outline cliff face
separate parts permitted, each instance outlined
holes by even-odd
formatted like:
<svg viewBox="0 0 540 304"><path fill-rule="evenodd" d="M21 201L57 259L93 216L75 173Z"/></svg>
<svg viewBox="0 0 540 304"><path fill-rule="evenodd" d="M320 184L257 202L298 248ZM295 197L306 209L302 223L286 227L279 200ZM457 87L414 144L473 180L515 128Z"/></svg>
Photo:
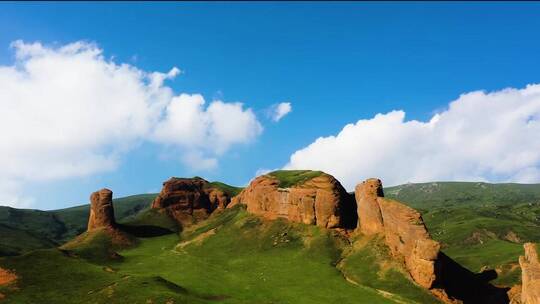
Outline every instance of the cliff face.
<svg viewBox="0 0 540 304"><path fill-rule="evenodd" d="M211 183L201 178L174 178L174 177L164 182L161 191L152 204L152 208L161 209L165 211L183 225L188 225L208 217L215 209L223 209L230 203L230 197L223 191L216 187L213 187Z"/></svg>
<svg viewBox="0 0 540 304"><path fill-rule="evenodd" d="M233 198L231 205L246 204L248 212L262 216L268 219L284 218L296 222L330 228L344 227L354 225L356 221L354 201L339 182L332 176L323 173L319 175L286 188L281 188L279 179L270 175L259 176L255 179L237 196Z"/></svg>
<svg viewBox="0 0 540 304"><path fill-rule="evenodd" d="M357 231L367 235L379 235L383 237L394 258L401 261L413 280L419 285L429 290L444 303L508 303L508 296L505 289L494 287L477 275L464 268L440 251L440 244L432 239L419 212L397 201L385 198L383 193L382 184L379 179L369 179L356 186L355 196L357 201L358 219Z"/></svg>
<svg viewBox="0 0 540 304"><path fill-rule="evenodd" d="M383 195L382 182L377 179L369 179L356 186L355 196L357 201L359 223L357 229L367 235L382 234L387 245L395 257L403 260L406 268L415 282L428 289L432 287L436 279L436 273L435 264L439 254L440 244L431 238L423 222L421 215L415 210L393 200L385 199Z"/></svg>
<svg viewBox="0 0 540 304"><path fill-rule="evenodd" d="M91 203L89 221L87 230L89 231L101 228L115 228L116 225L112 200L113 191L104 188L91 194L90 199Z"/></svg>
<svg viewBox="0 0 540 304"><path fill-rule="evenodd" d="M363 233L367 235L371 235L385 232L384 228L382 216L379 204L378 205L377 199L384 196L381 180L372 178L365 181L357 185L355 189L355 196L357 204L358 222L357 228Z"/></svg>
<svg viewBox="0 0 540 304"><path fill-rule="evenodd" d="M521 267L522 273L522 286L521 299L523 304L540 304L540 262L539 262L537 249L535 244L531 243L524 244L525 254L519 258L519 263Z"/></svg>
<svg viewBox="0 0 540 304"><path fill-rule="evenodd" d="M436 273L435 264L439 254L440 244L432 239L427 230L423 222L421 215L417 211L402 204L396 201L378 197L377 202L380 208L384 225L384 232L385 240L393 255L403 257L406 268L415 282L426 288L431 288L436 279Z"/></svg>

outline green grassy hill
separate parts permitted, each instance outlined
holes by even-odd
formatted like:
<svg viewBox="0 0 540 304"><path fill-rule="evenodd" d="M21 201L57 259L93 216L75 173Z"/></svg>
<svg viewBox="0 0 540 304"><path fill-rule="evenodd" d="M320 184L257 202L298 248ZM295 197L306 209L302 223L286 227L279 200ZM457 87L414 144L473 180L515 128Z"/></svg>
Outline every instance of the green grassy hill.
<svg viewBox="0 0 540 304"><path fill-rule="evenodd" d="M355 298L369 299L368 303L425 303L436 302L431 296L408 281L399 266L392 263L384 247L377 240L357 239L350 244L337 234L317 227L278 221L263 221L238 208L214 215L207 221L178 235L161 233L177 231L175 223L163 214L148 209L156 194L144 194L114 200L116 217L129 231L136 234L139 227L158 227L155 237L140 234L135 247L118 251L120 259L108 260L103 254L103 237L92 238L85 252L35 249L57 247L85 230L89 211L88 205L52 211L26 210L0 207L0 255L6 256L26 253L22 256L0 258L0 267L14 268L21 277L17 286L20 292L4 288L0 292L9 295L7 303L36 303L38 294L55 303L86 303L144 303L141 299L162 303L172 299L176 303L255 303L302 303L294 300L300 296L308 303L324 301L330 303L353 303ZM492 283L509 286L521 281L517 258L523 254L522 243L528 241L540 243L540 185L501 184L437 182L424 184L410 184L386 188L385 195L403 202L421 211L432 236L443 244L443 252L475 273L491 268L497 271L498 276ZM288 184L300 182L313 172L299 171L283 175L278 170L279 179ZM236 187L227 191L239 191Z"/></svg>
<svg viewBox="0 0 540 304"><path fill-rule="evenodd" d="M513 284L520 281L520 270L518 266L518 257L523 254L522 242L540 242L540 185L471 183L457 182L435 182L437 183L411 184L385 188L385 196L401 201L422 212L425 223L433 237L443 243L443 251L461 264L475 272L479 272L486 269L493 269L497 271L498 277L494 282L500 284Z"/></svg>
<svg viewBox="0 0 540 304"><path fill-rule="evenodd" d="M40 248L49 248L62 244L78 235L86 230L87 223L89 215L89 204L69 208L49 211L45 211L28 209L19 209L0 206L0 231L5 232L0 234L0 255L11 255L23 253ZM114 199L115 215L119 222L137 215L141 211L149 208L152 200L155 198L156 194L143 194ZM18 242L12 242L15 238Z"/></svg>
<svg viewBox="0 0 540 304"><path fill-rule="evenodd" d="M276 170L267 174L278 179L280 183L279 186L281 188L286 188L301 184L311 179L319 176L323 174L323 171L299 170Z"/></svg>
<svg viewBox="0 0 540 304"><path fill-rule="evenodd" d="M351 243L337 232L313 226L288 222L284 220L268 221L247 213L241 205L212 215L209 220L187 229L180 234L171 234L149 238L139 238L137 246L119 250L120 259L85 259L71 252L52 249L35 251L22 256L0 258L0 267L15 271L19 278L15 287L3 287L0 292L5 294L5 303L207 303L340 303L439 303L429 293L413 284L406 278L402 269L391 261L377 239L358 239ZM94 238L90 245L94 247L106 246L104 238Z"/></svg>
<svg viewBox="0 0 540 304"><path fill-rule="evenodd" d="M493 205L506 205L522 203L540 203L540 184L525 184L505 183L495 184L479 182L433 182L427 183L407 184L385 188L385 195L407 203L412 207L418 209L438 207L448 207L456 205L462 206L466 205L470 206Z"/></svg>

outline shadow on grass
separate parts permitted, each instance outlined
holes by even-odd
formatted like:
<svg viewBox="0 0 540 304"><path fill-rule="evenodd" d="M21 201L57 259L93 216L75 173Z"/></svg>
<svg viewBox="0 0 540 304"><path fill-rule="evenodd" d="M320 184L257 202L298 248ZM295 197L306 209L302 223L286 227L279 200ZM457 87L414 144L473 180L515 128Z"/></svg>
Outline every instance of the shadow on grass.
<svg viewBox="0 0 540 304"><path fill-rule="evenodd" d="M438 279L434 287L443 289L449 297L460 300L465 304L505 304L509 303L509 298L507 294L508 288L497 287L489 283L491 281L497 278L497 273L493 270L488 270L481 273L475 274L459 264L443 253L441 252L439 258L437 267Z"/></svg>
<svg viewBox="0 0 540 304"><path fill-rule="evenodd" d="M149 225L127 225L123 224L118 226L120 229L134 236L143 238L156 237L171 234L176 232L169 229L161 227Z"/></svg>

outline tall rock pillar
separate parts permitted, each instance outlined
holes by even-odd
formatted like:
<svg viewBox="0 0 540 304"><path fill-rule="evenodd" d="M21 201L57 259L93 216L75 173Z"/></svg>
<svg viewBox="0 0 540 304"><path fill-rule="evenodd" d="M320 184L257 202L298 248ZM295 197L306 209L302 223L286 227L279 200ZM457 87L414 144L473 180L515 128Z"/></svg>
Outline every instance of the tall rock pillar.
<svg viewBox="0 0 540 304"><path fill-rule="evenodd" d="M384 226L381 211L376 198L384 196L381 180L374 178L370 178L356 186L355 191L355 196L357 204L358 220L358 228L364 235L371 235L385 232L384 231Z"/></svg>
<svg viewBox="0 0 540 304"><path fill-rule="evenodd" d="M111 190L105 188L98 191L92 193L90 197L91 204L90 209L90 213L88 225L88 231L101 228L112 228L116 226L112 201L112 197L113 193Z"/></svg>

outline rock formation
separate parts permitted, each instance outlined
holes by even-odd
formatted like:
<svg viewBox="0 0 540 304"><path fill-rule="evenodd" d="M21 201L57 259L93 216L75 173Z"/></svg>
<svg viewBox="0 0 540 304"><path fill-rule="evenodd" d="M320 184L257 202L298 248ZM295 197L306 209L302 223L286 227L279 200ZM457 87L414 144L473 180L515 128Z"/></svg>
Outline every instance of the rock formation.
<svg viewBox="0 0 540 304"><path fill-rule="evenodd" d="M358 228L362 233L367 235L380 234L384 236L386 244L390 248L392 255L403 260L406 268L415 282L428 289L432 287L436 277L435 263L439 254L440 244L431 238L423 222L421 215L417 211L398 202L384 198L381 180L375 179L369 179L356 186L355 195L357 204L359 223Z"/></svg>
<svg viewBox="0 0 540 304"><path fill-rule="evenodd" d="M357 206L358 218L363 220L358 222L358 227L365 235L371 235L384 232L384 226L381 211L377 199L384 196L381 180L372 178L367 180L356 186L355 191L355 195Z"/></svg>
<svg viewBox="0 0 540 304"><path fill-rule="evenodd" d="M2 287L14 284L18 278L16 274L12 271L4 269L0 267L0 287ZM0 303L6 296L2 293L0 292Z"/></svg>
<svg viewBox="0 0 540 304"><path fill-rule="evenodd" d="M357 201L358 219L357 231L367 235L379 235L383 237L392 254L397 260L401 260L414 282L423 287L428 289L437 297L445 303L508 303L508 296L505 289L494 287L475 274L464 268L440 251L440 244L432 239L419 212L397 201L384 198L381 181L377 179L369 179L356 186L355 196Z"/></svg>
<svg viewBox="0 0 540 304"><path fill-rule="evenodd" d="M0 286L5 286L10 284L16 281L17 279L17 275L12 271L4 269L0 267Z"/></svg>
<svg viewBox="0 0 540 304"><path fill-rule="evenodd" d="M522 273L522 285L521 300L523 304L540 304L540 262L538 258L538 252L535 244L531 243L525 243L524 246L525 251L525 255L519 257L519 263L521 267Z"/></svg>
<svg viewBox="0 0 540 304"><path fill-rule="evenodd" d="M188 225L208 217L215 209L223 209L230 203L230 195L203 179L198 177L192 178L179 178L173 177L163 183L163 188L152 204L152 208L161 209L166 212L180 223L184 225Z"/></svg>
<svg viewBox="0 0 540 304"><path fill-rule="evenodd" d="M112 200L112 191L104 188L91 194L90 198L91 204L90 209L90 213L88 225L88 231L103 228L115 228L116 225Z"/></svg>
<svg viewBox="0 0 540 304"><path fill-rule="evenodd" d="M330 228L353 226L356 224L356 218L354 200L334 177L325 173L321 174L286 188L281 188L279 179L270 175L265 175L255 178L238 196L234 197L231 206L238 204L246 204L248 212L262 216L268 219L284 218L296 222Z"/></svg>

